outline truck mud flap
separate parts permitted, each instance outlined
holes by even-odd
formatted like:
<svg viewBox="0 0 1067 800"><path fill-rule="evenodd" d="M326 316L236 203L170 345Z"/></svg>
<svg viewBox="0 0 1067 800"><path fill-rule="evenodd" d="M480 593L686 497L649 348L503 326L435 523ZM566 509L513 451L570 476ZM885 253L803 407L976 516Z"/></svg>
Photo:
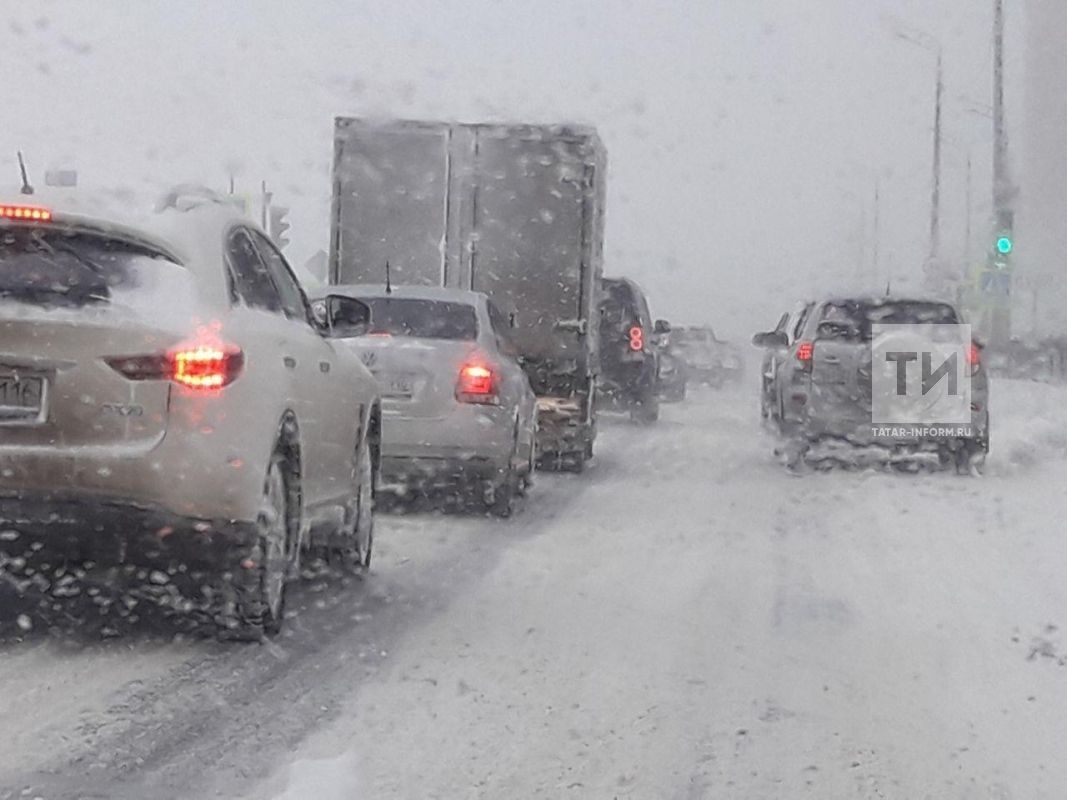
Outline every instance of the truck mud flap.
<svg viewBox="0 0 1067 800"><path fill-rule="evenodd" d="M552 398L540 397L538 401L538 428L537 433L538 455L537 468L547 471L558 471L581 472L592 455L595 432L595 423L587 419L580 400L568 398Z"/></svg>

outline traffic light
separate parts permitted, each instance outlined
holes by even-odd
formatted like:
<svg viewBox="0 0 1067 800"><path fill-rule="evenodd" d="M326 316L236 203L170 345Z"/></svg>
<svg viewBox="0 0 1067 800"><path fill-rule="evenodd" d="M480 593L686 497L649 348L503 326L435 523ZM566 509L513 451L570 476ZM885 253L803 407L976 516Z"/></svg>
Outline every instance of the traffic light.
<svg viewBox="0 0 1067 800"><path fill-rule="evenodd" d="M1011 258L1014 251L1014 241L1013 230L1014 214L1009 208L997 212L995 222L994 237L991 262L994 268L998 270L1008 270L1011 266Z"/></svg>
<svg viewBox="0 0 1067 800"><path fill-rule="evenodd" d="M290 229L290 225L287 219L289 208L283 207L271 207L269 211L269 234L271 238L280 249L284 249L289 244L289 240L285 233Z"/></svg>

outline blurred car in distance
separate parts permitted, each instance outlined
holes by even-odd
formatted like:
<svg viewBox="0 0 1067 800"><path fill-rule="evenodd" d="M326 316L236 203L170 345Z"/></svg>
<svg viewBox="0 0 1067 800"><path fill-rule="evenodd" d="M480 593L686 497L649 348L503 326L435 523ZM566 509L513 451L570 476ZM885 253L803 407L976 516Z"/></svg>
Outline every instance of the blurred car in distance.
<svg viewBox="0 0 1067 800"><path fill-rule="evenodd" d="M654 343L659 353L659 365L657 377L657 394L663 402L680 402L686 398L687 393L689 369L687 363L674 351L672 326L665 320L657 320L654 324Z"/></svg>
<svg viewBox="0 0 1067 800"><path fill-rule="evenodd" d="M656 421L659 415L659 399L657 389L657 378L659 371L659 352L653 341L653 322L645 294L635 282L622 278L605 278L602 282L600 306L600 370L598 386L599 403L605 408L628 411L635 421L649 423Z"/></svg>
<svg viewBox="0 0 1067 800"><path fill-rule="evenodd" d="M718 339L710 326L687 326L673 328L671 340L675 352L689 366L689 376L692 381L716 388L730 382L738 382L742 377L744 364L742 355L739 349L731 343Z"/></svg>

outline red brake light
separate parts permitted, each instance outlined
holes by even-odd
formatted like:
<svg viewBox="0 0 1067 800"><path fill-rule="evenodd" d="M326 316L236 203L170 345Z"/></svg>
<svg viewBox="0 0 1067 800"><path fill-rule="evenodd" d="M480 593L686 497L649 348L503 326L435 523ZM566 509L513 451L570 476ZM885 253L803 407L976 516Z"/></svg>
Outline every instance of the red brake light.
<svg viewBox="0 0 1067 800"><path fill-rule="evenodd" d="M796 350L796 358L802 362L810 362L813 356L814 344L806 341L798 343Z"/></svg>
<svg viewBox="0 0 1067 800"><path fill-rule="evenodd" d="M244 360L243 352L236 348L226 348L214 346L195 346L173 350L165 355L133 356L108 359L106 363L130 380L170 380L188 388L202 390L220 389L232 383L242 371Z"/></svg>
<svg viewBox="0 0 1067 800"><path fill-rule="evenodd" d="M46 207L29 205L14 205L0 204L0 218L9 219L30 221L47 222L52 220L52 211Z"/></svg>
<svg viewBox="0 0 1067 800"><path fill-rule="evenodd" d="M639 352L644 350L644 337L643 328L638 325L634 325L629 330L629 349L634 352Z"/></svg>
<svg viewBox="0 0 1067 800"><path fill-rule="evenodd" d="M970 367L979 367L981 363L981 350L977 344L973 342L971 342L968 348L967 355L967 362Z"/></svg>
<svg viewBox="0 0 1067 800"><path fill-rule="evenodd" d="M496 393L496 380L492 369L482 364L467 364L461 368L456 391L457 399L463 402L486 404L495 404L498 400Z"/></svg>
<svg viewBox="0 0 1067 800"><path fill-rule="evenodd" d="M196 389L216 389L226 386L236 378L243 366L243 353L239 350L227 350L219 347L209 346L176 350L169 354L168 358L171 368L170 378L177 383Z"/></svg>

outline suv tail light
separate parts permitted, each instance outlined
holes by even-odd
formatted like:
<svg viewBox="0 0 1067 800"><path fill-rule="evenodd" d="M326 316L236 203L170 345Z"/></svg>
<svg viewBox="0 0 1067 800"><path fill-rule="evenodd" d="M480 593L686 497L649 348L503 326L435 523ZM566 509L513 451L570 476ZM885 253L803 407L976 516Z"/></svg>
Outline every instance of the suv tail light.
<svg viewBox="0 0 1067 800"><path fill-rule="evenodd" d="M219 347L196 347L196 348L176 350L167 355L171 368L169 377L174 382L196 389L215 389L224 387L235 379L243 367L244 360L243 353L237 349L226 349Z"/></svg>
<svg viewBox="0 0 1067 800"><path fill-rule="evenodd" d="M981 368L981 348L977 343L973 341L969 343L966 353L966 357L968 368L968 374L974 376Z"/></svg>
<svg viewBox="0 0 1067 800"><path fill-rule="evenodd" d="M487 365L475 363L465 365L460 369L456 390L456 397L460 402L495 405L499 402L496 376L493 370Z"/></svg>
<svg viewBox="0 0 1067 800"><path fill-rule="evenodd" d="M644 350L644 333L643 328L639 325L632 325L628 331L628 345L631 352L640 352Z"/></svg>
<svg viewBox="0 0 1067 800"><path fill-rule="evenodd" d="M52 220L52 213L51 209L41 206L31 205L18 205L0 204L0 218L27 221L44 222L48 222Z"/></svg>
<svg viewBox="0 0 1067 800"><path fill-rule="evenodd" d="M211 390L223 388L233 382L244 368L244 354L238 347L202 346L182 347L160 355L132 356L107 359L108 365L130 380L168 380L191 389L200 390Z"/></svg>

